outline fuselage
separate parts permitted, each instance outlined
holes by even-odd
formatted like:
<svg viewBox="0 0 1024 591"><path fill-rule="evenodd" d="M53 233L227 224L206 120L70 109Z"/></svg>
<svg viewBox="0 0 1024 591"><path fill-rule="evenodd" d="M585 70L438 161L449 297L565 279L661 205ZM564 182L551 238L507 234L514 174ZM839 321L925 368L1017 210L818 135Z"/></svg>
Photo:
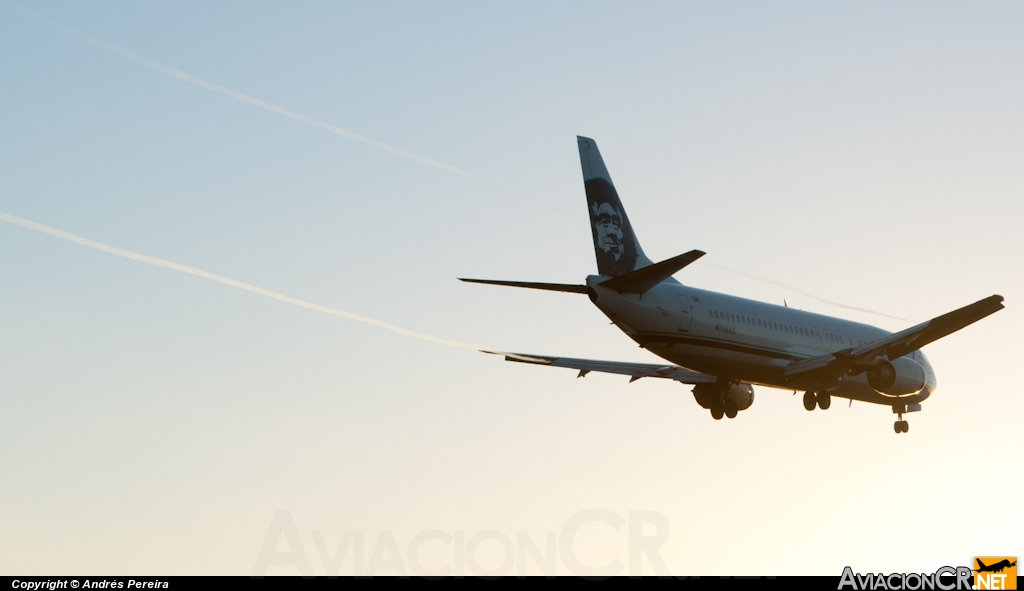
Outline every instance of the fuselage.
<svg viewBox="0 0 1024 591"><path fill-rule="evenodd" d="M935 374L926 357L919 350L908 355L925 369L926 386L918 393L898 397L881 394L869 385L864 375L847 376L830 383L821 383L812 377L788 378L784 376L786 366L792 362L846 349L887 336L890 332L874 326L682 285L672 278L641 294L623 294L600 286L608 277L588 276L587 283L591 299L622 331L647 350L677 365L730 380L772 387L808 391L828 390L833 396L881 404L916 404L927 398L937 388Z"/></svg>

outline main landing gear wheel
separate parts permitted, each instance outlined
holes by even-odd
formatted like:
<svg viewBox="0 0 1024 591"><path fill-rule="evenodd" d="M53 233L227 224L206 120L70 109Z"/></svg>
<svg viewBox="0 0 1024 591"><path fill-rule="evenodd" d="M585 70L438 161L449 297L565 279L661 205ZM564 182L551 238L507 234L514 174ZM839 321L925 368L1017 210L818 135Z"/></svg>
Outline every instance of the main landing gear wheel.
<svg viewBox="0 0 1024 591"><path fill-rule="evenodd" d="M717 402L712 404L710 411L712 416L716 420L722 419L725 413L725 407L719 402Z"/></svg>
<svg viewBox="0 0 1024 591"><path fill-rule="evenodd" d="M817 406L823 410L827 410L830 406L831 402L831 398L830 393L826 390L822 390L817 392L816 396Z"/></svg>
<svg viewBox="0 0 1024 591"><path fill-rule="evenodd" d="M732 419L736 417L738 413L737 402L736 404L735 400L730 399L725 401L724 408L725 415L729 418Z"/></svg>
<svg viewBox="0 0 1024 591"><path fill-rule="evenodd" d="M815 396L813 392L808 391L804 394L803 398L803 402L805 409L809 411L813 411L817 405L817 401Z"/></svg>

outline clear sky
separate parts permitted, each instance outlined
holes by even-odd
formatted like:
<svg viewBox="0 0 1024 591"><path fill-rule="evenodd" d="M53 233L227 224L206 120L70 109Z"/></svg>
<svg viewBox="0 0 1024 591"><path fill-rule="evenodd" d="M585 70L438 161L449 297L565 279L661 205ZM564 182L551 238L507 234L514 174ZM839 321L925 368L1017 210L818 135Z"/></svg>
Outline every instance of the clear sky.
<svg viewBox="0 0 1024 591"><path fill-rule="evenodd" d="M1008 309L927 347L940 388L910 420L911 433L896 436L888 409L859 403L808 413L790 392L757 388L755 404L733 421L714 421L679 384L532 367L383 330L0 222L0 573L250 574L277 510L290 511L316 574L324 574L312 531L333 549L346 531L364 531L367 557L384 531L403 548L420 531L526 533L539 543L585 509L658 511L672 527L661 553L673 574L839 574L846 564L860 572L925 571L980 555L1024 555L1019 387L1024 203L1024 4L1007 2L963 3L250 2L27 2L0 5L0 211L100 242L438 337L513 351L653 362L581 296L461 284L458 276L576 283L595 271L575 135L595 137L644 248L656 260L699 247L709 254L676 276L683 283L899 329L911 323L839 308L729 270L770 278L823 298L919 322L998 292ZM577 537L576 551L592 565L628 559L623 530L592 524ZM492 539L477 548L481 565L500 564L502 547ZM446 547L435 541L423 563L446 564Z"/></svg>

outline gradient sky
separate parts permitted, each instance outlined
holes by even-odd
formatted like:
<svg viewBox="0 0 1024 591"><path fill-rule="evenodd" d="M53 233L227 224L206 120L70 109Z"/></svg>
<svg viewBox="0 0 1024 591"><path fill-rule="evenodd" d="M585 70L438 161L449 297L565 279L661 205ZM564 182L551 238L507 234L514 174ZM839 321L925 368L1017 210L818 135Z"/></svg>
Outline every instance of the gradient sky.
<svg viewBox="0 0 1024 591"><path fill-rule="evenodd" d="M672 526L662 553L674 574L839 574L847 564L859 572L926 571L981 555L1024 555L1020 421L1024 406L1015 375L1021 354L1024 239L1024 4L1007 2L687 3L516 2L174 3L24 1L17 6L190 76L420 157L404 156L189 82L0 6L0 212L430 335L512 351L653 362L581 296L461 284L458 276L578 283L595 268L574 135L595 137L646 252L658 260L698 247L709 254L676 276L683 283L899 329L910 323L842 309L725 269L766 277L833 301L921 321L998 292L1008 309L927 347L940 388L898 437L888 409L861 403L808 413L790 392L757 387L755 404L733 421L714 421L679 384L523 366L333 317L0 222L0 573L250 574L275 511L289 509L319 575L311 531L320 531L332 549L345 531L392 532L401 546L420 530L528 532L536 541L583 509L659 511ZM596 529L578 547L594 564L627 557L621 538Z"/></svg>

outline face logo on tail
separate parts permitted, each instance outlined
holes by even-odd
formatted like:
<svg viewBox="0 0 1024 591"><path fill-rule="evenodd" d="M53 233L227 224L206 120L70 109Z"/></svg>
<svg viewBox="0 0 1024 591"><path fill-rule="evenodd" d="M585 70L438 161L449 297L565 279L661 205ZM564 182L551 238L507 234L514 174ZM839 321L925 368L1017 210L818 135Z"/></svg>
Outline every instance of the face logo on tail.
<svg viewBox="0 0 1024 591"><path fill-rule="evenodd" d="M602 179L595 179L586 182L586 186L596 255L600 275L617 276L634 270L637 260L637 248L631 227L613 187Z"/></svg>
<svg viewBox="0 0 1024 591"><path fill-rule="evenodd" d="M598 269L600 275L614 277L634 271L638 263L650 265L650 261L644 256L637 241L628 218L596 145L592 139L577 136L578 143Z"/></svg>
<svg viewBox="0 0 1024 591"><path fill-rule="evenodd" d="M623 253L623 231L622 214L610 203L592 204L592 217L596 234L596 244L605 254L611 256L614 261L619 261Z"/></svg>

